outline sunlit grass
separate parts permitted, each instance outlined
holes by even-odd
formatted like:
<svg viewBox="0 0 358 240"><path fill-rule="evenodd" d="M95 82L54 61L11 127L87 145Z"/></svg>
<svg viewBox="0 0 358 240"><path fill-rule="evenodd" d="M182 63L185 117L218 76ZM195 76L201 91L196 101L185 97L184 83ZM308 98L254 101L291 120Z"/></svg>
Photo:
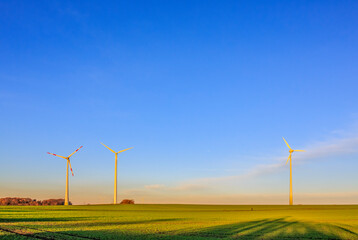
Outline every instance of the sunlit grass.
<svg viewBox="0 0 358 240"><path fill-rule="evenodd" d="M42 206L38 207L28 206L24 207L16 206L0 207L0 239L19 239L31 237L47 239L75 239L79 237L85 237L91 239L111 239L115 238L130 239L231 239L239 238L244 239L358 239L358 206L217 206L195 205L94 205L92 206Z"/></svg>

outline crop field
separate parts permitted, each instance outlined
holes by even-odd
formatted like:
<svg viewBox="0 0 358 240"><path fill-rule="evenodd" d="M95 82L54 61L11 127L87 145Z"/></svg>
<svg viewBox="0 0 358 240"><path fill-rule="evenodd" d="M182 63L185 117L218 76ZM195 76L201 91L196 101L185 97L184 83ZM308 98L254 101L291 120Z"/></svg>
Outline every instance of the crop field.
<svg viewBox="0 0 358 240"><path fill-rule="evenodd" d="M86 206L0 206L0 239L237 239L358 239L358 205L334 206L252 206L242 205L238 206L214 205L90 205Z"/></svg>

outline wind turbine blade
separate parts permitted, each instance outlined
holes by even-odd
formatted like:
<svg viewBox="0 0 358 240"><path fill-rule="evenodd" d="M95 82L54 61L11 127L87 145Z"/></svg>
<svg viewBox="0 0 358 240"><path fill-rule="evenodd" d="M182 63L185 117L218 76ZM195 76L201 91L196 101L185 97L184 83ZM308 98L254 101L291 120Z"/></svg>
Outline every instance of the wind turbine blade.
<svg viewBox="0 0 358 240"><path fill-rule="evenodd" d="M296 152L305 152L305 150L293 150Z"/></svg>
<svg viewBox="0 0 358 240"><path fill-rule="evenodd" d="M291 148L285 139L282 137L289 149L291 149Z"/></svg>
<svg viewBox="0 0 358 240"><path fill-rule="evenodd" d="M292 159L292 153L290 153L288 158L286 162L286 166L288 162L288 161Z"/></svg>
<svg viewBox="0 0 358 240"><path fill-rule="evenodd" d="M103 145L107 148L114 153L116 153L116 152L107 146L105 144L101 143Z"/></svg>
<svg viewBox="0 0 358 240"><path fill-rule="evenodd" d="M134 148L132 147L130 148L129 148L122 150L116 153L120 153L128 150Z"/></svg>
<svg viewBox="0 0 358 240"><path fill-rule="evenodd" d="M71 164L69 158L68 160L69 164L72 175L73 177L74 175Z"/></svg>
<svg viewBox="0 0 358 240"><path fill-rule="evenodd" d="M71 154L67 157L69 158L70 157L80 149L84 146L81 146Z"/></svg>
<svg viewBox="0 0 358 240"><path fill-rule="evenodd" d="M46 153L52 155L66 159L68 158L52 153L48 152Z"/></svg>

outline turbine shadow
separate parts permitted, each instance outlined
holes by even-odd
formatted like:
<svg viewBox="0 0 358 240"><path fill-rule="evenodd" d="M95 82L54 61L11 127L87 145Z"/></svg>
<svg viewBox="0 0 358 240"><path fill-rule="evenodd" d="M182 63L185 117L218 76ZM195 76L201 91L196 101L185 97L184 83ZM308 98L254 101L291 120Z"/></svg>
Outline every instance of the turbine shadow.
<svg viewBox="0 0 358 240"><path fill-rule="evenodd" d="M358 239L358 235L357 233L342 227L328 224L321 224L317 225L295 221L286 221L284 217L277 219L265 219L257 221L243 222L210 227L195 231L179 234L179 235L190 238L221 239L265 239L331 239L329 240L338 239ZM339 235L336 233L342 230L346 232L345 236Z"/></svg>

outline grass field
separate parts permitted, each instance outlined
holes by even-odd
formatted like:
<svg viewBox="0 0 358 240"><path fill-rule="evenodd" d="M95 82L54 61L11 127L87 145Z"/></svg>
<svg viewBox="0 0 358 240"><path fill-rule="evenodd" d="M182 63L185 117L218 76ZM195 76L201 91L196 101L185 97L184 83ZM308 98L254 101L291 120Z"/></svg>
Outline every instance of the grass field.
<svg viewBox="0 0 358 240"><path fill-rule="evenodd" d="M232 206L182 205L94 205L90 206L43 206L39 207L27 206L0 206L0 239L233 239L237 238L242 239L358 239L358 206L265 206Z"/></svg>

